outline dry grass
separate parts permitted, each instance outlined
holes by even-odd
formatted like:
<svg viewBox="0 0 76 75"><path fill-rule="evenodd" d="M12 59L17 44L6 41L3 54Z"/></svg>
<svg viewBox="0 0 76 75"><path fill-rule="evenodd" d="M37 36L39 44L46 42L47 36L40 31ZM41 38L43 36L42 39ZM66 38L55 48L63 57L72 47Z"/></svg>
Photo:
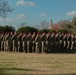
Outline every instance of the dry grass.
<svg viewBox="0 0 76 75"><path fill-rule="evenodd" d="M24 53L14 53L0 52L0 75L76 75L76 54L33 54L35 53L31 54L27 53L28 54Z"/></svg>

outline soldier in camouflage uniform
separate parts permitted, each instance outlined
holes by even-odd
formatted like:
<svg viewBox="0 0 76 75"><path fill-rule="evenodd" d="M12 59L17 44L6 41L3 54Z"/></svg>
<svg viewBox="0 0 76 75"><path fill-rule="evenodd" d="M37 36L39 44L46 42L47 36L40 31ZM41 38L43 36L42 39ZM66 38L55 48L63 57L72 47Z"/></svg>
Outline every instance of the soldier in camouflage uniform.
<svg viewBox="0 0 76 75"><path fill-rule="evenodd" d="M67 33L67 52L69 52L71 48L71 34L69 33Z"/></svg>
<svg viewBox="0 0 76 75"><path fill-rule="evenodd" d="M46 36L45 32L43 32L41 38L41 44L42 48L41 46L41 52L44 53L46 49Z"/></svg>
<svg viewBox="0 0 76 75"><path fill-rule="evenodd" d="M35 37L36 47L36 53L41 53L41 35L38 31L36 38Z"/></svg>
<svg viewBox="0 0 76 75"><path fill-rule="evenodd" d="M32 36L30 32L29 31L27 38L27 51L30 53L32 53Z"/></svg>
<svg viewBox="0 0 76 75"><path fill-rule="evenodd" d="M11 51L12 53L13 49L12 47L13 47L12 39L11 39L13 35L13 33L11 31L9 34L9 51Z"/></svg>
<svg viewBox="0 0 76 75"><path fill-rule="evenodd" d="M54 52L55 48L55 33L53 31L51 34L51 52Z"/></svg>
<svg viewBox="0 0 76 75"><path fill-rule="evenodd" d="M4 34L2 32L0 35L0 48L1 46L0 50L3 51L4 51L4 41L3 37L4 39Z"/></svg>
<svg viewBox="0 0 76 75"><path fill-rule="evenodd" d="M4 40L4 51L6 51L6 33L4 33L3 42Z"/></svg>
<svg viewBox="0 0 76 75"><path fill-rule="evenodd" d="M1 50L1 32L0 34L0 52Z"/></svg>
<svg viewBox="0 0 76 75"><path fill-rule="evenodd" d="M22 48L23 52L27 53L27 37L26 33L23 33L22 40Z"/></svg>
<svg viewBox="0 0 76 75"><path fill-rule="evenodd" d="M18 52L23 52L22 49L22 39L21 41L22 37L22 33L20 33L17 38L18 42Z"/></svg>
<svg viewBox="0 0 76 75"><path fill-rule="evenodd" d="M74 45L75 41L74 42L75 38L73 34L71 34L71 48L72 52L74 49Z"/></svg>
<svg viewBox="0 0 76 75"><path fill-rule="evenodd" d="M60 33L59 38L59 51L62 52L63 52L63 33Z"/></svg>
<svg viewBox="0 0 76 75"><path fill-rule="evenodd" d="M55 48L54 52L59 52L59 34L57 32L55 35L55 40L54 38L55 44Z"/></svg>
<svg viewBox="0 0 76 75"><path fill-rule="evenodd" d="M67 36L68 35L64 34L63 41L63 45L64 51L62 52L66 52L67 48Z"/></svg>
<svg viewBox="0 0 76 75"><path fill-rule="evenodd" d="M16 52L17 50L17 33L15 31L12 37L11 36L12 43L13 47L12 45L13 49L12 48L13 52Z"/></svg>
<svg viewBox="0 0 76 75"><path fill-rule="evenodd" d="M35 41L36 36L36 32L34 32L32 36L32 42L33 40L32 47L32 51L35 53L36 46Z"/></svg>
<svg viewBox="0 0 76 75"><path fill-rule="evenodd" d="M7 32L5 37L6 45L6 51L10 51L10 34L8 33Z"/></svg>
<svg viewBox="0 0 76 75"><path fill-rule="evenodd" d="M46 52L50 53L51 51L51 46L52 48L51 44L52 40L51 39L51 35L49 31L46 35L46 49L47 51Z"/></svg>
<svg viewBox="0 0 76 75"><path fill-rule="evenodd" d="M75 38L74 41L74 49L76 53L76 35L73 37Z"/></svg>

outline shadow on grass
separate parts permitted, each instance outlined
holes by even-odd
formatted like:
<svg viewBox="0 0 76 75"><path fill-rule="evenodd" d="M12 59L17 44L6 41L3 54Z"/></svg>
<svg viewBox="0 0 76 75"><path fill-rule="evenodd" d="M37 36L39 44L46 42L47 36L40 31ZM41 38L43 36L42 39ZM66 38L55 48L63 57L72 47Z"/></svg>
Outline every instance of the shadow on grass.
<svg viewBox="0 0 76 75"><path fill-rule="evenodd" d="M14 75L12 74L7 73L9 74L6 73L9 71L23 71L27 72L32 71L36 71L32 69L27 69L15 68L0 68L0 75L6 75L10 74L8 75ZM17 75L18 75L18 74L17 73ZM26 75L26 74L25 73L25 75Z"/></svg>
<svg viewBox="0 0 76 75"><path fill-rule="evenodd" d="M35 71L32 69L28 69L16 68L0 68L0 71L7 71L12 70L23 71Z"/></svg>
<svg viewBox="0 0 76 75"><path fill-rule="evenodd" d="M9 75L2 72L0 72L0 75Z"/></svg>
<svg viewBox="0 0 76 75"><path fill-rule="evenodd" d="M76 73L65 73L63 74L52 74L55 75L76 75Z"/></svg>
<svg viewBox="0 0 76 75"><path fill-rule="evenodd" d="M49 72L42 70L29 69L25 69L17 68L0 68L0 75L8 75L7 73L7 71L13 70L14 72L14 70L19 71L26 71L24 72L28 71L27 72L31 71L35 72L36 71L38 73L39 72L41 74L31 74L32 73L25 74L27 73L21 75L76 75L76 73L70 73L58 74L50 74L52 73L48 74ZM42 74L42 72L47 72L47 74ZM9 74L9 75L13 75L14 74Z"/></svg>
<svg viewBox="0 0 76 75"><path fill-rule="evenodd" d="M59 74L35 74L31 73L33 74L29 73L28 74L24 73L26 74L20 74L23 75L76 75L76 73L71 73ZM0 72L0 75L14 75L12 74L7 74L3 72ZM16 75L18 75L17 73Z"/></svg>

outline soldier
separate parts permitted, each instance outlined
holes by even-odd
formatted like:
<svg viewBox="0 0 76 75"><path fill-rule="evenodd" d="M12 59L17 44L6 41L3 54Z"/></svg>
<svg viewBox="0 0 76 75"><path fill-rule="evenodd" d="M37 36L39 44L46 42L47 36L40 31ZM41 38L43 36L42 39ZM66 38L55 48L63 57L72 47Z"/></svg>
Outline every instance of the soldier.
<svg viewBox="0 0 76 75"><path fill-rule="evenodd" d="M13 46L12 45L13 49L12 49L15 53L17 50L17 33L15 31L13 35L11 38Z"/></svg>
<svg viewBox="0 0 76 75"><path fill-rule="evenodd" d="M74 42L74 49L76 53L76 35L74 35L74 39L75 37Z"/></svg>
<svg viewBox="0 0 76 75"><path fill-rule="evenodd" d="M59 38L59 51L62 52L63 52L63 33L60 33Z"/></svg>
<svg viewBox="0 0 76 75"><path fill-rule="evenodd" d="M4 33L4 39L3 37L4 43L4 51L6 51L6 33Z"/></svg>
<svg viewBox="0 0 76 75"><path fill-rule="evenodd" d="M32 53L32 36L30 32L29 31L27 38L27 51L30 53Z"/></svg>
<svg viewBox="0 0 76 75"><path fill-rule="evenodd" d="M51 49L52 51L50 52L54 52L55 48L55 33L53 31L51 34Z"/></svg>
<svg viewBox="0 0 76 75"><path fill-rule="evenodd" d="M55 37L54 41L55 39L55 48L54 52L58 52L59 50L59 35L60 34L56 33Z"/></svg>
<svg viewBox="0 0 76 75"><path fill-rule="evenodd" d="M36 53L40 53L41 51L41 35L38 31L36 38L35 37L36 47Z"/></svg>
<svg viewBox="0 0 76 75"><path fill-rule="evenodd" d="M67 48L67 36L65 32L63 39L63 45L64 51L62 52L66 52Z"/></svg>
<svg viewBox="0 0 76 75"><path fill-rule="evenodd" d="M1 32L0 34L0 52L1 50Z"/></svg>
<svg viewBox="0 0 76 75"><path fill-rule="evenodd" d="M68 53L71 48L71 34L69 33L67 33L67 49Z"/></svg>
<svg viewBox="0 0 76 75"><path fill-rule="evenodd" d="M52 48L51 44L52 40L51 39L51 35L49 31L46 35L46 44L47 52L51 53L49 52L51 52L51 46Z"/></svg>
<svg viewBox="0 0 76 75"><path fill-rule="evenodd" d="M3 51L4 51L4 41L3 37L4 39L4 34L2 32L0 35L0 46L1 44L0 48L1 46L0 50Z"/></svg>
<svg viewBox="0 0 76 75"><path fill-rule="evenodd" d="M36 44L35 44L36 32L34 32L32 36L33 45L32 46L32 51L35 53Z"/></svg>
<svg viewBox="0 0 76 75"><path fill-rule="evenodd" d="M26 33L23 33L22 40L22 48L23 52L27 53L27 37Z"/></svg>
<svg viewBox="0 0 76 75"><path fill-rule="evenodd" d="M20 33L17 38L18 42L18 52L23 52L22 49L22 39L21 41L22 37L22 33Z"/></svg>
<svg viewBox="0 0 76 75"><path fill-rule="evenodd" d="M10 42L9 38L10 34L8 33L7 33L5 35L6 47L6 51L9 51L10 49L10 43L8 42Z"/></svg>
<svg viewBox="0 0 76 75"><path fill-rule="evenodd" d="M13 48L13 43L11 37L12 39L13 33L14 32L10 32L9 35L9 49L12 53L13 49L12 46Z"/></svg>
<svg viewBox="0 0 76 75"><path fill-rule="evenodd" d="M41 51L42 53L45 52L46 48L46 36L45 32L43 32L41 38L41 47L42 45Z"/></svg>
<svg viewBox="0 0 76 75"><path fill-rule="evenodd" d="M75 38L73 34L71 34L71 50L74 50L74 46L75 40L74 42Z"/></svg>

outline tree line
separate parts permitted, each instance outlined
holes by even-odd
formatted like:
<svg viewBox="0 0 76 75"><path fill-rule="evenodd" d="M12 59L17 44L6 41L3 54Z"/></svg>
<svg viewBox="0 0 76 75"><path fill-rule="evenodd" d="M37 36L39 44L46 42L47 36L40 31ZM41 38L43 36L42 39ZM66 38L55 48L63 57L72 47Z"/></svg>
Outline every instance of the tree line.
<svg viewBox="0 0 76 75"><path fill-rule="evenodd" d="M28 26L21 27L16 30L15 27L6 25L7 26L0 26L0 33L13 32L17 32L18 34L21 33L27 33L31 32L29 33L38 32L42 32L40 33L44 32L46 33L51 32L57 32L53 29L43 29L39 30L36 28ZM62 33L63 32L65 33L70 32L68 30L64 29L60 29L59 32L61 32Z"/></svg>

